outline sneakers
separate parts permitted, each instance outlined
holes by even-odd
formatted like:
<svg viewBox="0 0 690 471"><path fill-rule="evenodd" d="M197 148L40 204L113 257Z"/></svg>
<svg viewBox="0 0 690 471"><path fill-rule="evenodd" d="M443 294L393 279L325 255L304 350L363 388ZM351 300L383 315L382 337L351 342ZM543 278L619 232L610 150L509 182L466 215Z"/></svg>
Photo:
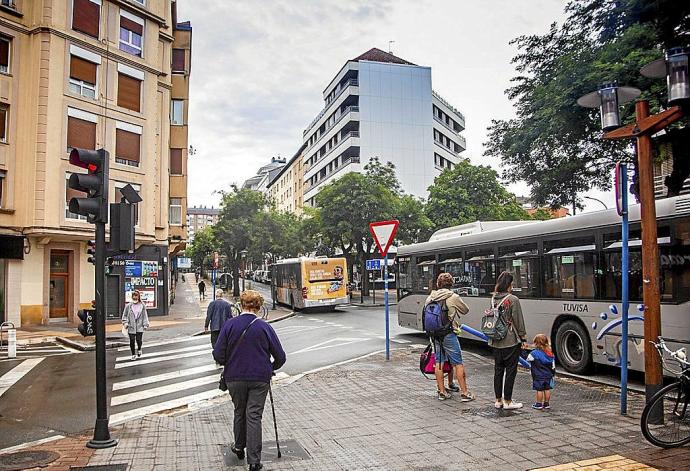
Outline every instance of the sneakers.
<svg viewBox="0 0 690 471"><path fill-rule="evenodd" d="M550 403L547 401L543 403L543 408L546 409L550 409L551 407L550 408Z"/></svg>
<svg viewBox="0 0 690 471"><path fill-rule="evenodd" d="M477 398L472 393L468 391L467 394L461 394L461 402L469 402L474 400Z"/></svg>
<svg viewBox="0 0 690 471"><path fill-rule="evenodd" d="M236 455L239 460L243 460L245 456L245 453L243 448L236 448L234 442L229 449Z"/></svg>
<svg viewBox="0 0 690 471"><path fill-rule="evenodd" d="M445 391L445 393L437 390L438 398L439 401L443 401L452 397L452 395L450 391Z"/></svg>
<svg viewBox="0 0 690 471"><path fill-rule="evenodd" d="M446 390L448 390L454 392L460 392L460 389L458 385L454 383L452 383L447 386L446 385Z"/></svg>
<svg viewBox="0 0 690 471"><path fill-rule="evenodd" d="M496 402L495 400L494 407L497 409L501 409L503 408L503 404L502 400L497 400Z"/></svg>
<svg viewBox="0 0 690 471"><path fill-rule="evenodd" d="M504 410L514 410L519 409L523 407L523 404L519 402L511 401L510 402L506 401L505 400L503 407Z"/></svg>
<svg viewBox="0 0 690 471"><path fill-rule="evenodd" d="M137 352L137 357L141 357L142 355L142 351L139 349Z"/></svg>
<svg viewBox="0 0 690 471"><path fill-rule="evenodd" d="M536 410L542 410L546 407L545 406L544 404L540 402L535 402L537 403L532 404L532 408Z"/></svg>
<svg viewBox="0 0 690 471"><path fill-rule="evenodd" d="M131 357L131 360L136 360L137 358L137 356L133 354Z"/></svg>

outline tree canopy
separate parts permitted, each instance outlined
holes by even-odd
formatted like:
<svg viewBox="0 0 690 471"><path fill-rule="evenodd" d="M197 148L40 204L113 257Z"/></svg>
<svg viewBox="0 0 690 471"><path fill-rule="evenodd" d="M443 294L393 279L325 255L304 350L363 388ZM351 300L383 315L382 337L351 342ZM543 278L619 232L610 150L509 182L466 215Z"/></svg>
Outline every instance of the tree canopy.
<svg viewBox="0 0 690 471"><path fill-rule="evenodd" d="M429 196L425 211L428 217L432 222L435 229L443 228L481 220L513 220L530 219L529 215L520 205L513 194L507 191L499 181L497 172L488 166L473 166L468 159L464 159L451 169L443 171L429 188Z"/></svg>
<svg viewBox="0 0 690 471"><path fill-rule="evenodd" d="M512 59L518 73L506 94L515 103L516 118L508 120L494 120L489 128L486 155L500 158L504 167L503 178L511 182L526 181L532 189L532 198L536 203L557 206L580 205L578 194L593 188L607 189L610 183L610 172L616 161L630 156L630 141L602 141L598 111L579 107L576 103L578 97L598 89L602 84L616 80L622 85L635 86L643 91L643 98L649 98L654 112L665 105L665 81L645 78L639 72L641 67L662 56L666 47L690 45L690 2L671 0L573 0L566 7L566 19L562 26L554 23L546 34L521 36L512 41L520 52ZM634 119L634 104L629 104L621 109L621 115L626 122Z"/></svg>

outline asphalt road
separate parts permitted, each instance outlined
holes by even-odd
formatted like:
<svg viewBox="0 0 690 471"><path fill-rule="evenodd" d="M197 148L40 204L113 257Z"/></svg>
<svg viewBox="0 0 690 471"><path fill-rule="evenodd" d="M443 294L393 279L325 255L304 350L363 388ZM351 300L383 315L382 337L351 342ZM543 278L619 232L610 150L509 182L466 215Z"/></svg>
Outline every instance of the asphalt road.
<svg viewBox="0 0 690 471"><path fill-rule="evenodd" d="M146 414L182 407L190 403L214 398L222 394L217 388L219 373L211 356L209 336L202 336L144 344L144 356L132 362L128 348L107 351L107 372L111 423L116 423ZM95 390L94 351L32 359L36 364L6 390L0 399L0 449L57 435L73 434L93 428L95 418ZM383 308L346 306L333 312L301 313L273 325L287 353L288 360L280 372L292 376L385 349L385 328ZM390 327L391 349L423 341L423 337L398 326L392 309ZM0 367L0 375L12 374L13 368L22 367L23 361L3 363Z"/></svg>

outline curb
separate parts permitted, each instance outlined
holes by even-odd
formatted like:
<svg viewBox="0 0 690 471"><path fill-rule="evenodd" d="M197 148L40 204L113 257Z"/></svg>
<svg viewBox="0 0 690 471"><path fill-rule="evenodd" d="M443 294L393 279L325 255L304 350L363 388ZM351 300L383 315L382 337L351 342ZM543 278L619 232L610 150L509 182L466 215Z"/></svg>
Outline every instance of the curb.
<svg viewBox="0 0 690 471"><path fill-rule="evenodd" d="M75 341L68 338L62 337L56 337L55 340L56 342L68 347L74 349L81 351L94 351L96 347L95 348L95 344L87 344ZM113 341L110 342L106 342L106 349L110 349L122 347L129 344L125 342Z"/></svg>
<svg viewBox="0 0 690 471"><path fill-rule="evenodd" d="M386 303L377 303L373 304L367 303L352 303L351 301L350 305L360 307L384 307ZM397 305L397 302L389 302L389 306L393 306Z"/></svg>

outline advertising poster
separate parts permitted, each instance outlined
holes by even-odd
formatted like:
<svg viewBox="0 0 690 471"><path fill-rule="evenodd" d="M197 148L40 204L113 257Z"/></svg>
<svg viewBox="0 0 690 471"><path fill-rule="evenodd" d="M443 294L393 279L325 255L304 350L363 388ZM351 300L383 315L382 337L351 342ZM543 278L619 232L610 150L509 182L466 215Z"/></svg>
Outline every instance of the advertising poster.
<svg viewBox="0 0 690 471"><path fill-rule="evenodd" d="M125 263L125 302L132 302L132 292L137 289L141 294L141 300L145 305L147 309L157 308L158 265L158 263L154 261L127 260Z"/></svg>
<svg viewBox="0 0 690 471"><path fill-rule="evenodd" d="M305 266L305 273L308 283L304 285L309 287L309 295L315 298L322 299L327 299L343 297L347 296L346 286L347 282L345 259L328 259L309 261L304 262Z"/></svg>

